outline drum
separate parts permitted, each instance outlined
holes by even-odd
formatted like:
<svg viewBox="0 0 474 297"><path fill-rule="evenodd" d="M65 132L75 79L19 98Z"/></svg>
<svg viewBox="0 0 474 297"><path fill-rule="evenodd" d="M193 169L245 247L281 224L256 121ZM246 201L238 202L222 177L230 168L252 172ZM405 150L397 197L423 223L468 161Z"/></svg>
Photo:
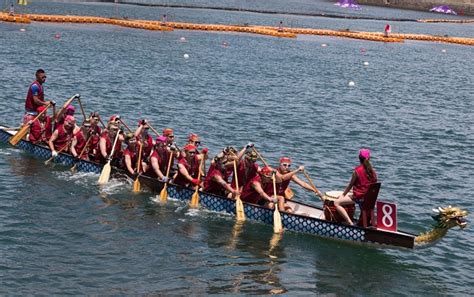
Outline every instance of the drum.
<svg viewBox="0 0 474 297"><path fill-rule="evenodd" d="M334 205L334 201L342 194L343 194L343 191L328 191L330 192L326 192L323 196L324 202L324 213L326 220L339 223L344 222L344 220L342 216L338 213ZM350 218L354 218L355 208L355 204L350 204L352 205L347 205L343 206Z"/></svg>

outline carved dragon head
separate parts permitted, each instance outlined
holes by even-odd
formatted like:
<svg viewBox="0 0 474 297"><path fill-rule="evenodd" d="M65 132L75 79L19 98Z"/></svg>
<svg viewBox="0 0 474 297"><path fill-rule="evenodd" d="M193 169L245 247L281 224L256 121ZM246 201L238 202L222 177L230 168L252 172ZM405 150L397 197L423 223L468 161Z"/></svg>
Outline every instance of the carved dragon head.
<svg viewBox="0 0 474 297"><path fill-rule="evenodd" d="M433 209L435 215L432 216L436 223L435 227L438 228L448 229L453 227L458 226L462 229L466 227L467 223L465 219L468 214L468 212L457 207L448 206L444 208L438 207L437 209Z"/></svg>

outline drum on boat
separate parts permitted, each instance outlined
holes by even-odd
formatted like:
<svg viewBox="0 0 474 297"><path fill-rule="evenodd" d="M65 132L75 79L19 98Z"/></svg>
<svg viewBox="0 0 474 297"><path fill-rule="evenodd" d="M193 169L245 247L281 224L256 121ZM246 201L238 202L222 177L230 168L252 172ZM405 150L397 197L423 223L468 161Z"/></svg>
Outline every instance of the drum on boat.
<svg viewBox="0 0 474 297"><path fill-rule="evenodd" d="M325 219L329 221L334 222L340 223L344 221L343 217L338 213L334 205L334 201L342 194L343 194L343 191L329 191L324 193L323 197L324 203L324 211ZM355 213L355 204L350 204L352 205L347 205L343 206L350 218L353 218Z"/></svg>

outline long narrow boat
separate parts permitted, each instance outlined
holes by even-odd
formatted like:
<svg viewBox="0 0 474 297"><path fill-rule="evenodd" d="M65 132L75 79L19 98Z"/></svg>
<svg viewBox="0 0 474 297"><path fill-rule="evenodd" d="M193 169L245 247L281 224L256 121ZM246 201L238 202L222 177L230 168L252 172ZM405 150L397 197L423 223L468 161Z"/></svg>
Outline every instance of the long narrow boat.
<svg viewBox="0 0 474 297"><path fill-rule="evenodd" d="M340 240L380 245L386 247L400 247L412 249L416 247L431 245L444 236L449 228L456 226L463 228L467 225L464 219L468 212L452 207L436 209L437 215L433 217L437 223L433 229L423 234L417 235L401 231L392 232L375 228L363 228L356 226L350 226L324 219L324 209L293 200L287 201L294 210L293 214L281 212L282 223L285 230L306 233ZM236 209L234 200L204 192L199 192L201 206L212 211L223 212L235 215ZM69 166L73 165L77 162L77 171L100 173L103 165L98 163L76 159L69 154L61 153L53 162ZM273 210L261 206L248 203L244 203L244 209L246 218L269 225L273 225ZM51 152L48 147L37 145L25 140L21 140L16 147L28 152L41 159L47 159L51 157ZM167 190L170 197L185 201L191 200L194 190L173 184L169 184ZM164 185L161 181L145 176L140 176L140 182L154 192L159 193ZM15 134L16 130L0 125L0 143L6 143ZM114 172L125 174L122 169L113 168Z"/></svg>

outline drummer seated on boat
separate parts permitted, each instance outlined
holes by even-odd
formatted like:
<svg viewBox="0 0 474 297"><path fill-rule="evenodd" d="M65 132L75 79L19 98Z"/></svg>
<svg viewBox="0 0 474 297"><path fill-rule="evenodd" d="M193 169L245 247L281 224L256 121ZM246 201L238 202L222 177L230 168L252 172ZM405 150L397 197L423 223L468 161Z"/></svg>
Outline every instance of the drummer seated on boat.
<svg viewBox="0 0 474 297"><path fill-rule="evenodd" d="M166 176L169 158L171 155L166 146L166 136L160 136L156 138L154 148L150 157L150 166L146 174L151 177L156 178L163 182L167 182L169 181Z"/></svg>
<svg viewBox="0 0 474 297"><path fill-rule="evenodd" d="M180 159L178 163L178 171L176 176L174 179L174 183L178 185L189 187L199 186L200 181L198 178L200 163L200 157L197 153L197 148L193 145L188 145L184 146L185 157Z"/></svg>
<svg viewBox="0 0 474 297"><path fill-rule="evenodd" d="M50 103L55 105L54 101L45 101L44 94L43 85L46 80L46 72L42 69L38 69L35 74L36 80L30 84L25 102L25 113L23 119L23 123L25 124L32 120L36 117L37 113L37 108L41 106L45 106Z"/></svg>
<svg viewBox="0 0 474 297"><path fill-rule="evenodd" d="M364 198L366 195L369 188L370 184L377 182L377 175L371 164L370 159L370 149L361 149L359 152L359 157L360 165L355 168L350 181L343 193L335 200L334 205L338 213L343 217L347 224L353 225L352 218L350 218L343 206L357 202L358 204L362 203ZM349 191L352 189L352 192Z"/></svg>
<svg viewBox="0 0 474 297"><path fill-rule="evenodd" d="M29 135L29 141L35 144L47 144L52 134L52 130L51 117L47 115L47 112L44 112L40 117L31 123ZM38 115L47 108L44 106L39 106L37 109Z"/></svg>
<svg viewBox="0 0 474 297"><path fill-rule="evenodd" d="M123 135L123 131L120 130L118 124L114 121L109 123L106 130L102 132L99 142L99 151L96 157L96 162L104 164L106 163L108 158L111 157L112 159L112 165L116 166L120 165L120 162L122 154L122 143L124 139ZM112 151L113 144L117 135L119 133L118 137L113 154L113 156L109 156Z"/></svg>
<svg viewBox="0 0 474 297"><path fill-rule="evenodd" d="M57 128L53 133L48 143L50 148L52 152L52 156L55 157L58 155L58 150L65 153L69 152L69 148L73 137L75 128L76 128L75 119L73 116L67 116L65 119L64 124Z"/></svg>
<svg viewBox="0 0 474 297"><path fill-rule="evenodd" d="M293 181L297 184L305 189L310 191L315 192L319 195L322 196L322 194L317 192L307 183L298 178L296 174L294 174L288 179L283 179L282 177L282 182L278 183L277 184L277 194L281 196L283 196L288 199L290 199L291 198L286 196L286 191L288 188L290 182ZM292 163L291 159L288 157L281 157L279 161L280 165L277 170L277 174L284 175L290 172L290 170Z"/></svg>
<svg viewBox="0 0 474 297"><path fill-rule="evenodd" d="M258 171L257 175L248 182L243 188L241 196L241 200L246 202L261 205L273 209L274 203L278 202L278 206L280 211L292 212L293 210L287 205L285 203L284 197L279 195L275 198L272 175L275 173L275 179L276 183L281 183L285 179L291 179L291 177L298 172L304 170L304 166L300 166L298 169L283 175L279 175L271 168L267 166Z"/></svg>
<svg viewBox="0 0 474 297"><path fill-rule="evenodd" d="M89 141L89 137L92 137L92 132L90 123L90 119L86 119L80 128L75 131L71 143L71 155L76 158L84 159L85 160L89 160L89 151L91 147L91 142Z"/></svg>
<svg viewBox="0 0 474 297"><path fill-rule="evenodd" d="M227 182L229 176L226 175L233 173L226 168L230 168L232 170L233 166L233 162L227 162L227 157L224 151L216 155L212 161L210 166L206 177L204 181L203 190L206 192L221 196L227 196L227 192L229 198L234 197L239 194L238 190L232 188L231 184Z"/></svg>

